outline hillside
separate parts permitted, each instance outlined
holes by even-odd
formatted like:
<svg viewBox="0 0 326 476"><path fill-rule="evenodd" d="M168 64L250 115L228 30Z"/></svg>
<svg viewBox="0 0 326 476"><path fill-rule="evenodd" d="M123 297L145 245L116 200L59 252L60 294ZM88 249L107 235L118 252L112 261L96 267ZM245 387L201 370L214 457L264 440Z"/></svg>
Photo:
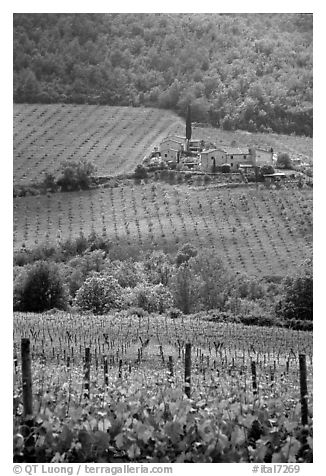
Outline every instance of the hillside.
<svg viewBox="0 0 326 476"><path fill-rule="evenodd" d="M14 184L18 185L41 182L47 173L58 176L61 162L68 159L75 160L85 159L93 163L96 167L96 176L118 175L133 172L136 166L152 148L156 144L170 132L176 133L182 131L183 125L181 120L172 112L149 108L143 108L78 105L14 105Z"/></svg>
<svg viewBox="0 0 326 476"><path fill-rule="evenodd" d="M61 163L65 159L78 160L84 158L96 165L96 176L113 176L133 172L135 167L154 146L159 144L160 140L170 133L184 134L185 122L172 112L152 108L85 105L75 105L53 104L49 105L31 104L14 104L14 185L25 185L42 182L47 172L58 177ZM287 152L292 157L303 157L307 160L312 161L312 139L308 137L289 136L269 133L251 133L240 131L227 131L211 127L200 127L193 125L193 136L218 145L230 145L235 142L238 146L259 146L265 148L273 147L275 152Z"/></svg>
<svg viewBox="0 0 326 476"><path fill-rule="evenodd" d="M313 23L311 14L141 14L53 14L15 14L13 27L14 37L14 102L19 103L60 103L158 107L173 110L184 116L187 104L191 101L194 121L209 123L227 130L242 129L247 130L312 136L312 63Z"/></svg>
<svg viewBox="0 0 326 476"><path fill-rule="evenodd" d="M75 238L81 233L87 236L93 231L107 238L118 257L139 256L140 250L162 249L169 253L175 253L183 243L191 243L199 249L214 249L231 272L241 271L255 276L292 274L302 260L312 257L312 190L293 188L276 190L248 188L236 189L217 189L215 185L207 186L171 185L160 183L141 185L129 185L113 188L67 193L58 193L47 196L14 198L14 250L19 249L23 244L28 248L45 242L52 243L69 238Z"/></svg>

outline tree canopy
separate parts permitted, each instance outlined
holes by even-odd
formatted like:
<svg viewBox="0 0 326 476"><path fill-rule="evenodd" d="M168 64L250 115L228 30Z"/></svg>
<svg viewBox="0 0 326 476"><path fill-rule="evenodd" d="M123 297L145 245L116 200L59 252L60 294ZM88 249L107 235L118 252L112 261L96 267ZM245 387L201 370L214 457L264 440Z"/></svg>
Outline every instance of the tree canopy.
<svg viewBox="0 0 326 476"><path fill-rule="evenodd" d="M185 116L190 102L193 121L204 122L226 129L240 129L312 135L312 14L285 14L81 14L14 14L14 101L33 103L74 103L142 106L151 106L171 109Z"/></svg>

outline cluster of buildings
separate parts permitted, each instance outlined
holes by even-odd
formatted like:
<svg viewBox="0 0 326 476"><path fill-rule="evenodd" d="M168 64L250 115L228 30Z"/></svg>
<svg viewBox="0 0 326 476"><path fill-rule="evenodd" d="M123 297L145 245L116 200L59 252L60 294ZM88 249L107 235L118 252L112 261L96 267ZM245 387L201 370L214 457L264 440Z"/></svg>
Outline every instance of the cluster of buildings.
<svg viewBox="0 0 326 476"><path fill-rule="evenodd" d="M235 172L252 169L256 166L269 165L275 165L277 158L272 149L267 150L258 148L234 147L219 146L215 148L205 149L205 144L203 140L196 139L192 139L188 142L185 137L173 135L166 137L152 153L150 159L150 163L154 164L159 161L164 161L169 167L181 164L188 168L195 168L206 173L214 173L219 171L221 167L227 165L231 172Z"/></svg>

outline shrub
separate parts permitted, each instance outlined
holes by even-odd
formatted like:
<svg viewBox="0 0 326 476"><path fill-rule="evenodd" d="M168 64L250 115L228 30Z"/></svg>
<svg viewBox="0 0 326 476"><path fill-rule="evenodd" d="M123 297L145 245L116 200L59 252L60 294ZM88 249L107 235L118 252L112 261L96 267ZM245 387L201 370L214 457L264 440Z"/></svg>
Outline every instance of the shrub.
<svg viewBox="0 0 326 476"><path fill-rule="evenodd" d="M274 174L275 170L274 170L273 166L269 165L263 165L261 168L261 174L263 175Z"/></svg>
<svg viewBox="0 0 326 476"><path fill-rule="evenodd" d="M233 282L233 285L235 293L239 298L246 298L249 300L254 300L261 299L265 296L265 291L261 281L260 281L253 277L251 277L245 274L241 274L236 276Z"/></svg>
<svg viewBox="0 0 326 476"><path fill-rule="evenodd" d="M124 288L133 288L138 284L145 281L145 273L143 267L141 263L135 262L130 258L123 261L115 260L117 261L109 262L108 265L109 273L118 280L120 286Z"/></svg>
<svg viewBox="0 0 326 476"><path fill-rule="evenodd" d="M168 173L167 178L168 182L170 185L174 185L176 182L176 175L174 170L169 170Z"/></svg>
<svg viewBox="0 0 326 476"><path fill-rule="evenodd" d="M114 277L107 275L103 275L96 273L88 278L77 292L75 301L78 308L85 311L90 311L96 314L102 314L111 310L112 309L118 309L122 307L121 290L122 290L118 282Z"/></svg>
<svg viewBox="0 0 326 476"><path fill-rule="evenodd" d="M220 166L220 169L221 173L230 173L231 171L231 166L228 164L222 164L224 165Z"/></svg>
<svg viewBox="0 0 326 476"><path fill-rule="evenodd" d="M171 292L162 284L152 285L144 283L139 283L135 288L127 290L125 294L125 305L140 308L150 313L153 312L157 312L162 313L172 306L172 302L173 300Z"/></svg>
<svg viewBox="0 0 326 476"><path fill-rule="evenodd" d="M239 316L240 320L241 323L245 325L250 325L262 326L271 327L276 325L280 326L280 322L275 320L276 319L272 317L267 315L268 316L261 315L263 316L251 315L253 314L249 314L247 315L241 315Z"/></svg>
<svg viewBox="0 0 326 476"><path fill-rule="evenodd" d="M290 169L292 169L292 163L290 158L288 154L286 153L280 153L277 158L277 162L276 164L277 168Z"/></svg>
<svg viewBox="0 0 326 476"><path fill-rule="evenodd" d="M179 266L184 263L188 262L190 258L195 257L197 254L197 250L191 245L192 244L186 243L178 250L176 258L176 265Z"/></svg>
<svg viewBox="0 0 326 476"><path fill-rule="evenodd" d="M61 167L61 175L57 182L57 185L60 186L63 191L70 191L84 189L88 189L93 181L93 176L95 171L95 167L92 163L85 160L75 161L67 160L62 162Z"/></svg>
<svg viewBox="0 0 326 476"><path fill-rule="evenodd" d="M176 319L182 316L183 314L181 310L173 307L174 308L169 309L168 316L172 319Z"/></svg>
<svg viewBox="0 0 326 476"><path fill-rule="evenodd" d="M39 261L23 272L17 280L14 286L14 310L28 312L41 312L55 308L64 309L67 307L68 297L66 290L61 278L58 267L54 264L43 261Z"/></svg>
<svg viewBox="0 0 326 476"><path fill-rule="evenodd" d="M54 192L57 190L58 186L55 180L55 179L54 175L50 173L46 173L42 184L45 190L48 191Z"/></svg>
<svg viewBox="0 0 326 476"><path fill-rule="evenodd" d="M109 252L110 248L110 244L107 238L97 234L94 230L88 237L87 239L88 247L89 251L100 250L104 251L105 253Z"/></svg>
<svg viewBox="0 0 326 476"><path fill-rule="evenodd" d="M161 251L153 251L150 253L146 254L143 262L148 281L153 284L159 284L161 283L166 286L169 282L172 272L172 266L168 256L164 252L160 250Z"/></svg>
<svg viewBox="0 0 326 476"><path fill-rule="evenodd" d="M285 327L289 328L293 330L312 331L313 331L313 322L311 321L305 321L294 319L289 319L285 321Z"/></svg>
<svg viewBox="0 0 326 476"><path fill-rule="evenodd" d="M147 178L148 175L147 170L142 164L138 164L135 169L134 174L134 178L137 179L143 179Z"/></svg>

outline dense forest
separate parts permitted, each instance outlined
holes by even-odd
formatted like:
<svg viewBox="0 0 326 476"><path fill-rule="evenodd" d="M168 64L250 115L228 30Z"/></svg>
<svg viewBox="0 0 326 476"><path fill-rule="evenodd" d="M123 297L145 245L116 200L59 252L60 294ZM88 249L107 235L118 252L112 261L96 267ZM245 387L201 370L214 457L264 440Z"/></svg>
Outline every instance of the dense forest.
<svg viewBox="0 0 326 476"><path fill-rule="evenodd" d="M227 130L238 129L312 136L312 82L312 45L313 29L312 14L209 14L14 14L13 62L14 66L14 102L19 103L77 103L155 107L171 109L184 116L187 104L192 103L192 121L211 124Z"/></svg>

